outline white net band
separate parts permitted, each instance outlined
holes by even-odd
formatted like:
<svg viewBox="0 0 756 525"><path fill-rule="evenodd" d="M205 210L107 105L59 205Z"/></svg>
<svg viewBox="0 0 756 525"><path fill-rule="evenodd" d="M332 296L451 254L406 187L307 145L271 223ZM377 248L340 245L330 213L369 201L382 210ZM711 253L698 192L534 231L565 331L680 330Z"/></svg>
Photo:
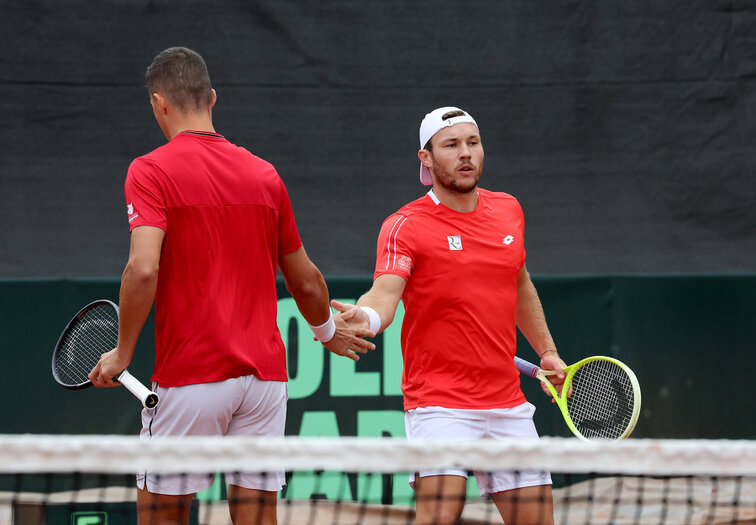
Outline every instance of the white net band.
<svg viewBox="0 0 756 525"><path fill-rule="evenodd" d="M540 470L575 473L622 473L630 475L667 476L699 475L756 476L756 442L735 440L630 440L618 442L584 442L571 438L543 438L539 440L409 441L391 438L309 438L295 437L279 438L165 438L143 441L133 436L71 435L0 435L0 473L34 472L91 472L130 473L145 469L184 473L216 471L323 470L349 472L398 472L440 468L461 467L471 470Z"/></svg>

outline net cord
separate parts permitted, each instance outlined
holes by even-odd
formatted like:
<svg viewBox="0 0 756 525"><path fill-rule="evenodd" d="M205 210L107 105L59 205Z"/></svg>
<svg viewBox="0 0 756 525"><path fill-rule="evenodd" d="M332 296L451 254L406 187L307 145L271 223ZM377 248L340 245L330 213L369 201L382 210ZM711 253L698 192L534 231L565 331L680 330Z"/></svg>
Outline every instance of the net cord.
<svg viewBox="0 0 756 525"><path fill-rule="evenodd" d="M95 435L0 435L0 473L65 472L89 472L130 473L146 469L174 473L209 472L213 471L324 470L347 472L400 472L457 466L487 471L528 469L578 473L620 473L632 475L709 475L756 476L756 441L738 440L669 440L637 439L621 441L581 441L574 438L545 437L538 440L422 440L410 442L400 438L315 438L295 437L273 438L211 437L162 438L144 441L135 436Z"/></svg>

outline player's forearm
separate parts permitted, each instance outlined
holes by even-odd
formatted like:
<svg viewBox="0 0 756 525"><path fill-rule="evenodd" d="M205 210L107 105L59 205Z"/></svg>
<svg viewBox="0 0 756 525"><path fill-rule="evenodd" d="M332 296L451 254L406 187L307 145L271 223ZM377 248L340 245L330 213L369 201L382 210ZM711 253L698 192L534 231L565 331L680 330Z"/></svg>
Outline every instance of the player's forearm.
<svg viewBox="0 0 756 525"><path fill-rule="evenodd" d="M377 333L388 327L392 322L394 318L397 306L397 303L391 299L381 297L377 294L368 292L359 298L356 304L359 307L366 307L371 309L378 314L378 318L380 319L380 326L376 333ZM363 311L364 315L368 317L368 313Z"/></svg>
<svg viewBox="0 0 756 525"><path fill-rule="evenodd" d="M329 321L331 314L329 303L329 292L322 274L309 258L303 246L293 252L279 256L278 264L284 279L286 287L295 302L300 313L310 326L318 326Z"/></svg>
<svg viewBox="0 0 756 525"><path fill-rule="evenodd" d="M384 274L376 278L370 290L360 297L356 303L358 307L366 307L371 309L376 313L371 316L378 319L371 324L371 329L377 333L385 329L392 323L400 300L403 294L406 282L401 276L388 274ZM364 316L369 319L370 314L363 309ZM378 321L380 321L380 325L376 326Z"/></svg>
<svg viewBox="0 0 756 525"><path fill-rule="evenodd" d="M303 279L296 282L287 281L287 288L295 302L300 313L309 324L315 326L320 325L328 320L331 314L329 306L329 294L327 286L320 272L314 269L311 274L311 278L307 279Z"/></svg>
<svg viewBox="0 0 756 525"><path fill-rule="evenodd" d="M131 260L125 269L122 277L119 301L119 352L130 360L133 354L140 333L152 307L156 291L158 278L158 269L142 266Z"/></svg>
<svg viewBox="0 0 756 525"><path fill-rule="evenodd" d="M517 321L517 325L530 344L539 356L548 350L556 350L556 346L549 331L542 305L535 288L528 275L527 279L521 279L518 288L518 299L516 311Z"/></svg>

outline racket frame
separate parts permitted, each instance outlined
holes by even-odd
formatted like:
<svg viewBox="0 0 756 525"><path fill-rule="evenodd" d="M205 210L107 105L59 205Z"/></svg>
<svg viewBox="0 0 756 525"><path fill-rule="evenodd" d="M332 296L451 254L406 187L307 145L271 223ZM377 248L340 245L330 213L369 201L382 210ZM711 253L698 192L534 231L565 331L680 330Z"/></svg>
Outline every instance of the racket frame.
<svg viewBox="0 0 756 525"><path fill-rule="evenodd" d="M104 299L99 299L88 304L76 313L68 323L58 339L54 349L51 365L53 377L58 384L66 389L75 390L79 390L87 388L93 385L90 379L78 384L68 384L60 380L57 372L56 365L61 346L73 325L80 321L90 311L95 308L105 305L111 306L115 311L117 319L119 314L119 308L114 302ZM145 408L155 408L159 402L159 398L158 394L150 390L125 369L113 379L122 384L136 397L140 400Z"/></svg>
<svg viewBox="0 0 756 525"><path fill-rule="evenodd" d="M628 375L633 391L633 410L628 424L621 435L613 440L626 439L633 431L639 418L641 403L641 392L639 383L633 371L622 362L614 358L605 356L590 356L564 368L565 378L562 388L562 392L569 392L574 376L581 367L590 362L603 361L612 363L619 367ZM568 396L559 394L554 386L548 378L557 374L555 370L545 370L527 361L516 356L514 360L519 371L524 374L539 379L546 387L559 408L568 427L575 436L584 441L592 441L579 431L570 417L567 404Z"/></svg>

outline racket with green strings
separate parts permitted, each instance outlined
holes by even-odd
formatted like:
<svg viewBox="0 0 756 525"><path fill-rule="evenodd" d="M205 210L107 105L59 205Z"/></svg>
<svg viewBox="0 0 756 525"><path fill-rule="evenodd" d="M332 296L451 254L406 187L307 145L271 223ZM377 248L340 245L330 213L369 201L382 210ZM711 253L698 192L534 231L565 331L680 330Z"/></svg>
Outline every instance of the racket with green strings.
<svg viewBox="0 0 756 525"><path fill-rule="evenodd" d="M518 357L514 358L515 364L521 373L538 379L546 386L561 411L567 425L574 435L583 440L619 440L627 438L633 430L638 420L641 404L641 390L637 379L632 370L619 360L603 356L594 356L582 360L564 368L565 378L561 391L570 395L560 395L547 377L556 375L555 371L545 370Z"/></svg>

